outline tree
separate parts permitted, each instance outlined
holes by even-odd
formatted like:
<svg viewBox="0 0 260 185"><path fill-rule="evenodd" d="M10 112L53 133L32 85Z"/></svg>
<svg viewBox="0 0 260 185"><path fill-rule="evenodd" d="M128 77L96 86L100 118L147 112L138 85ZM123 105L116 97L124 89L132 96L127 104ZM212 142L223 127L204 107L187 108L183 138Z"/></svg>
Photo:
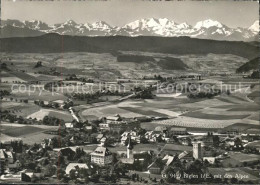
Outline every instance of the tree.
<svg viewBox="0 0 260 185"><path fill-rule="evenodd" d="M52 165L54 164L50 164L46 166L44 170L45 177L46 176L50 176L48 177L55 175L56 174L56 170L57 170L56 166Z"/></svg>
<svg viewBox="0 0 260 185"><path fill-rule="evenodd" d="M38 61L34 67L35 68L42 67L42 62L40 61Z"/></svg>
<svg viewBox="0 0 260 185"><path fill-rule="evenodd" d="M75 180L77 178L76 174L76 170L75 169L71 169L73 170L70 170L69 175L72 180Z"/></svg>
<svg viewBox="0 0 260 185"><path fill-rule="evenodd" d="M92 182L98 183L100 178L100 175L98 174L93 174L91 177L91 181L94 181Z"/></svg>
<svg viewBox="0 0 260 185"><path fill-rule="evenodd" d="M227 95L230 95L231 94L230 90L227 90Z"/></svg>
<svg viewBox="0 0 260 185"><path fill-rule="evenodd" d="M166 174L166 179L165 180L169 183L174 183L176 181L175 172L173 168L171 167L167 167L165 171L164 170L164 174Z"/></svg>

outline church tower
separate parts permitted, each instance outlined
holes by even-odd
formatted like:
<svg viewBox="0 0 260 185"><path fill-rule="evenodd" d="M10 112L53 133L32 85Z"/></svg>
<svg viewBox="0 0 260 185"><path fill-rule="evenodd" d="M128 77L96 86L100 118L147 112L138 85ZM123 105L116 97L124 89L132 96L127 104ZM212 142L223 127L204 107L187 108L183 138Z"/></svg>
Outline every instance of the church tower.
<svg viewBox="0 0 260 185"><path fill-rule="evenodd" d="M196 142L194 143L193 144L193 157L196 159L201 159L202 157L202 152L201 143Z"/></svg>
<svg viewBox="0 0 260 185"><path fill-rule="evenodd" d="M129 139L127 147L127 158L133 158L133 151L132 153L133 146L131 142L131 136L128 137Z"/></svg>

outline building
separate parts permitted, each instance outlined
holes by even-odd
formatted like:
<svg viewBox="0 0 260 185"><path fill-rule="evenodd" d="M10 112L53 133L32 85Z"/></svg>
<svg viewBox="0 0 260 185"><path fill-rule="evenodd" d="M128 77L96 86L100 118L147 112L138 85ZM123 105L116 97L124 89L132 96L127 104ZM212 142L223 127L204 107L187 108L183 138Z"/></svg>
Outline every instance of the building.
<svg viewBox="0 0 260 185"><path fill-rule="evenodd" d="M0 162L1 166L0 171L1 169L0 174L2 174L6 168L7 164L7 159L8 157L4 149L0 149Z"/></svg>
<svg viewBox="0 0 260 185"><path fill-rule="evenodd" d="M126 142L128 138L127 136L123 136L121 139L121 145L125 146L126 144Z"/></svg>
<svg viewBox="0 0 260 185"><path fill-rule="evenodd" d="M74 124L72 123L65 123L65 127L69 129L70 129L74 128Z"/></svg>
<svg viewBox="0 0 260 185"><path fill-rule="evenodd" d="M201 143L197 142L194 142L193 145L193 158L197 159L201 159L202 157L202 150Z"/></svg>
<svg viewBox="0 0 260 185"><path fill-rule="evenodd" d="M110 130L109 124L107 123L100 123L99 126L100 130Z"/></svg>
<svg viewBox="0 0 260 185"><path fill-rule="evenodd" d="M84 163L69 163L65 170L65 172L68 176L70 173L70 171L74 169L74 170L83 169L81 168L85 169L89 169L88 165Z"/></svg>
<svg viewBox="0 0 260 185"><path fill-rule="evenodd" d="M110 116L106 117L106 121L109 123L110 122L122 121L122 117L121 119L120 115L116 115L114 116Z"/></svg>
<svg viewBox="0 0 260 185"><path fill-rule="evenodd" d="M91 154L91 162L92 162L101 166L102 166L112 163L112 153L105 147L99 146L101 147L97 147Z"/></svg>
<svg viewBox="0 0 260 185"><path fill-rule="evenodd" d="M129 137L127 148L127 158L133 158L133 150L132 152L133 146L131 142L131 137Z"/></svg>
<svg viewBox="0 0 260 185"><path fill-rule="evenodd" d="M193 159L192 151L185 151L183 152L178 155L178 159L182 161L185 161L183 160L188 161L194 160Z"/></svg>
<svg viewBox="0 0 260 185"><path fill-rule="evenodd" d="M93 129L92 125L87 125L86 127L85 125L85 130L88 131L90 131L90 133Z"/></svg>
<svg viewBox="0 0 260 185"><path fill-rule="evenodd" d="M147 131L144 136L145 136L146 139L150 142L157 142L163 140L164 137L165 139L166 134L159 131Z"/></svg>
<svg viewBox="0 0 260 185"><path fill-rule="evenodd" d="M131 150L133 150L133 146L131 141L131 137L129 134L128 139L127 150L126 155L127 153L127 158L123 158L122 157L121 162L125 164L129 164L133 165L133 164L135 160L133 155L133 151Z"/></svg>
<svg viewBox="0 0 260 185"><path fill-rule="evenodd" d="M216 159L215 157L203 157L203 161L207 161L206 160L211 164L214 164Z"/></svg>
<svg viewBox="0 0 260 185"><path fill-rule="evenodd" d="M167 130L168 129L164 126L158 126L153 130L155 131L166 132Z"/></svg>
<svg viewBox="0 0 260 185"><path fill-rule="evenodd" d="M99 134L96 136L96 139L99 143L100 141L103 137L103 134Z"/></svg>
<svg viewBox="0 0 260 185"><path fill-rule="evenodd" d="M195 138L194 137L194 142L198 142L201 143L202 148L203 147L208 146L212 146L214 142L213 141L213 135L209 135L205 136L199 136Z"/></svg>
<svg viewBox="0 0 260 185"><path fill-rule="evenodd" d="M132 129L130 132L126 131L121 135L121 145L127 145L125 144L128 139L128 137L131 137L131 140L135 141L136 143L140 143L140 136L139 134L138 136L136 131L132 131Z"/></svg>
<svg viewBox="0 0 260 185"><path fill-rule="evenodd" d="M1 175L4 171L4 170L9 169L13 169L20 168L21 166L21 162L20 164L19 160L15 160L15 158L13 152L9 151L7 151L4 149L0 149L0 173Z"/></svg>
<svg viewBox="0 0 260 185"><path fill-rule="evenodd" d="M63 108L63 107L65 104L64 100L55 100L57 101L53 101L53 103L58 105L59 108Z"/></svg>
<svg viewBox="0 0 260 185"><path fill-rule="evenodd" d="M178 140L182 145L191 146L192 142L191 143L191 138L189 137L181 137L179 138L178 139Z"/></svg>
<svg viewBox="0 0 260 185"><path fill-rule="evenodd" d="M166 166L168 166L173 162L174 158L174 156L170 155L165 155L167 156L163 156L165 157L161 160L166 161L165 165L166 163Z"/></svg>
<svg viewBox="0 0 260 185"><path fill-rule="evenodd" d="M104 136L100 141L100 145L103 146L105 146L105 144L107 140L106 136L105 138Z"/></svg>
<svg viewBox="0 0 260 185"><path fill-rule="evenodd" d="M150 174L161 174L162 169L161 168L160 166L159 168L159 164L158 166L157 161L153 162L149 167L148 165L148 170Z"/></svg>
<svg viewBox="0 0 260 185"><path fill-rule="evenodd" d="M187 129L185 128L176 127L172 127L170 130L170 133L173 135L187 135L188 133L187 134Z"/></svg>

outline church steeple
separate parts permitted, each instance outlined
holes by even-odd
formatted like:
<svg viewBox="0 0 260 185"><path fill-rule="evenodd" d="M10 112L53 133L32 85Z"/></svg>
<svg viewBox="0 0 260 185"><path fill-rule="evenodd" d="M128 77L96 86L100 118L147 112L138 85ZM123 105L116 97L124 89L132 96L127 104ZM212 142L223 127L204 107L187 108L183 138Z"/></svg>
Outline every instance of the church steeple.
<svg viewBox="0 0 260 185"><path fill-rule="evenodd" d="M132 150L133 148L133 146L131 140L131 136L128 137L128 142L127 149Z"/></svg>
<svg viewBox="0 0 260 185"><path fill-rule="evenodd" d="M129 158L133 158L133 151L132 153L133 146L131 142L131 136L127 137L129 138L127 148L127 156L128 160Z"/></svg>

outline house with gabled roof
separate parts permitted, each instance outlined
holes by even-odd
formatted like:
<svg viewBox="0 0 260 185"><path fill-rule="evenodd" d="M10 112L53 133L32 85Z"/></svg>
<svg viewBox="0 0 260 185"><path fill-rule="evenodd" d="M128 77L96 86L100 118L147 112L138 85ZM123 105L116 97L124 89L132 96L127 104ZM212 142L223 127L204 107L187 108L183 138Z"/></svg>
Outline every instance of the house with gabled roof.
<svg viewBox="0 0 260 185"><path fill-rule="evenodd" d="M101 166L104 166L108 164L112 163L112 153L105 147L100 146L98 147L90 154L91 156L91 162L92 162Z"/></svg>
<svg viewBox="0 0 260 185"><path fill-rule="evenodd" d="M66 174L69 175L71 170L72 170L75 169L73 170L84 169L89 169L90 167L85 163L69 163L65 170Z"/></svg>

